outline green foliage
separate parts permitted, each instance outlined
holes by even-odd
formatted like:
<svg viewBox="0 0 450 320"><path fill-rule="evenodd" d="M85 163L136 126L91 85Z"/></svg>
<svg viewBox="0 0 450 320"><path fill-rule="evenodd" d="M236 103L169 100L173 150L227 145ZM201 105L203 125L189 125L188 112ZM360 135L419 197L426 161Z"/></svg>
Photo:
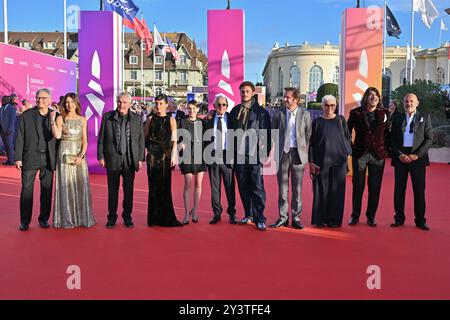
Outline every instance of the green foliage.
<svg viewBox="0 0 450 320"><path fill-rule="evenodd" d="M339 90L338 85L337 85L333 83L325 83L320 86L317 92L316 102L320 103L322 102L322 98L326 95L332 95L337 98L338 101L339 99Z"/></svg>
<svg viewBox="0 0 450 320"><path fill-rule="evenodd" d="M315 110L322 110L322 104L318 102L309 102L308 105L308 109Z"/></svg>
<svg viewBox="0 0 450 320"><path fill-rule="evenodd" d="M445 125L447 126L440 126L433 129L433 146L431 147L437 148L446 147L450 147L450 125Z"/></svg>
<svg viewBox="0 0 450 320"><path fill-rule="evenodd" d="M392 92L391 98L397 101L398 105L398 112L404 112L403 105L403 98L408 93L413 93L417 95L420 103L418 109L422 112L430 114L432 119L433 126L436 126L448 124L448 120L446 118L444 109L445 99L444 93L440 91L440 85L431 81L421 80L417 80L412 84L407 84L401 86Z"/></svg>

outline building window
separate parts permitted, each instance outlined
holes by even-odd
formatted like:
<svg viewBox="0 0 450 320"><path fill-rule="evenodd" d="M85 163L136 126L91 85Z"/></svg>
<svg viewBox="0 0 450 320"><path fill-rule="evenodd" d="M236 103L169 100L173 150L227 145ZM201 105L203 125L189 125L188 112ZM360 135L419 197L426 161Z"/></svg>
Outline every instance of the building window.
<svg viewBox="0 0 450 320"><path fill-rule="evenodd" d="M137 71L130 71L130 79L135 81L136 79L137 81Z"/></svg>
<svg viewBox="0 0 450 320"><path fill-rule="evenodd" d="M137 65L138 63L138 56L132 55L129 58L129 63L132 65Z"/></svg>
<svg viewBox="0 0 450 320"><path fill-rule="evenodd" d="M55 56L59 58L64 58L64 55L60 54L56 54Z"/></svg>
<svg viewBox="0 0 450 320"><path fill-rule="evenodd" d="M187 63L187 56L183 54L181 55L180 56L180 64L186 65Z"/></svg>
<svg viewBox="0 0 450 320"><path fill-rule="evenodd" d="M156 80L160 80L161 82L162 78L162 71L158 70L155 72L155 78Z"/></svg>
<svg viewBox="0 0 450 320"><path fill-rule="evenodd" d="M69 42L68 47L68 49L75 50L78 48L78 42Z"/></svg>
<svg viewBox="0 0 450 320"><path fill-rule="evenodd" d="M123 46L124 51L125 50L129 50L129 43L124 43Z"/></svg>
<svg viewBox="0 0 450 320"><path fill-rule="evenodd" d="M182 71L181 73L180 71L180 81L185 81L189 80L187 78L187 73L186 71Z"/></svg>
<svg viewBox="0 0 450 320"><path fill-rule="evenodd" d="M295 65L291 67L290 71L289 86L299 88L300 84L300 71L297 65Z"/></svg>
<svg viewBox="0 0 450 320"><path fill-rule="evenodd" d="M437 83L440 84L444 84L445 82L445 73L443 69L444 68L439 67L437 70Z"/></svg>
<svg viewBox="0 0 450 320"><path fill-rule="evenodd" d="M282 94L284 86L283 85L283 73L281 67L279 67L279 71L278 92Z"/></svg>
<svg viewBox="0 0 450 320"><path fill-rule="evenodd" d="M310 93L315 92L317 92L318 88L319 88L323 81L323 71L321 67L316 65L310 69L309 74L309 91Z"/></svg>
<svg viewBox="0 0 450 320"><path fill-rule="evenodd" d="M339 84L340 72L339 68L340 67L336 66L334 71L333 73L332 82L336 84Z"/></svg>
<svg viewBox="0 0 450 320"><path fill-rule="evenodd" d="M155 56L155 64L161 65L162 63L162 59L163 61L162 56Z"/></svg>
<svg viewBox="0 0 450 320"><path fill-rule="evenodd" d="M163 91L161 87L157 87L155 91L155 95L157 96L164 93L163 92Z"/></svg>
<svg viewBox="0 0 450 320"><path fill-rule="evenodd" d="M20 42L20 47L28 49L31 49L32 47L32 46L31 42Z"/></svg>
<svg viewBox="0 0 450 320"><path fill-rule="evenodd" d="M56 49L56 42L44 42L44 49Z"/></svg>

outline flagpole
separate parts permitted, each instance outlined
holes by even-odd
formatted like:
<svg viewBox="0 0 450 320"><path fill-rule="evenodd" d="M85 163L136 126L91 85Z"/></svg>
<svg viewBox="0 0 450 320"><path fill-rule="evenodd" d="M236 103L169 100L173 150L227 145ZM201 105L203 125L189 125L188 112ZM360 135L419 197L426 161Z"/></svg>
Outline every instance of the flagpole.
<svg viewBox="0 0 450 320"><path fill-rule="evenodd" d="M141 56L141 77L142 75L141 84L141 98L143 97L145 101L144 84L144 75L143 62L144 58L143 49L143 41L142 37L140 42ZM141 21L143 21L143 13L141 13Z"/></svg>
<svg viewBox="0 0 450 320"><path fill-rule="evenodd" d="M122 24L122 61L122 92L125 92L125 51L124 47L125 41L125 26Z"/></svg>
<svg viewBox="0 0 450 320"><path fill-rule="evenodd" d="M154 99L156 96L156 87L155 89L156 81L155 83L156 75L155 67L156 51L156 47L155 42L156 44L155 33L155 25L153 22L154 27L153 36L154 39L153 44L153 93Z"/></svg>
<svg viewBox="0 0 450 320"><path fill-rule="evenodd" d="M414 83L413 82L413 57L414 39L414 0L412 0L411 3L412 12L411 15L411 33L410 60L410 75L409 73L410 80L410 84Z"/></svg>
<svg viewBox="0 0 450 320"><path fill-rule="evenodd" d="M8 44L8 29L7 12L7 0L3 0L3 4L4 18L4 43Z"/></svg>
<svg viewBox="0 0 450 320"><path fill-rule="evenodd" d="M64 58L67 59L67 18L67 0L64 0L64 35Z"/></svg>
<svg viewBox="0 0 450 320"><path fill-rule="evenodd" d="M166 53L166 49L164 46L163 54L164 52L163 57L163 79L162 77L163 82L163 86L162 87L164 93L165 91L165 63ZM166 38L164 35L164 39L166 42Z"/></svg>
<svg viewBox="0 0 450 320"><path fill-rule="evenodd" d="M387 37L386 36L387 32L386 28L387 24L386 17L387 19L387 1L385 0L384 3L384 30L383 49L383 75L385 75L386 71L385 58L386 60L386 41Z"/></svg>
<svg viewBox="0 0 450 320"><path fill-rule="evenodd" d="M408 52L409 45L407 41L407 44L406 49L407 47L406 53L406 57L405 61L406 59L405 66L405 84L408 83L408 58L409 50ZM400 85L404 85L402 84L404 83L400 84ZM402 80L403 82L403 79Z"/></svg>
<svg viewBox="0 0 450 320"><path fill-rule="evenodd" d="M439 41L438 48L442 47L441 46L442 29L442 26L443 20L441 19L440 31L439 36Z"/></svg>

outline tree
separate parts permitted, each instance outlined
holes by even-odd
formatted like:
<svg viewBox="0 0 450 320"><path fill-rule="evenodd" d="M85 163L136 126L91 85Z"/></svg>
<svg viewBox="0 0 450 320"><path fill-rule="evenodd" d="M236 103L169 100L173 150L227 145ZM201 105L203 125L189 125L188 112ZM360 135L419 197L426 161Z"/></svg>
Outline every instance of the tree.
<svg viewBox="0 0 450 320"><path fill-rule="evenodd" d="M320 86L317 92L316 101L321 103L322 102L322 98L326 95L333 95L338 101L339 97L339 92L338 85L337 85L333 83L325 83Z"/></svg>
<svg viewBox="0 0 450 320"><path fill-rule="evenodd" d="M440 85L431 81L421 80L415 80L414 84L406 84L399 87L391 93L391 98L397 101L398 105L398 111L403 112L403 99L407 93L415 93L419 100L419 110L425 113L429 113L431 115L433 126L443 125L448 123L445 114L444 106L446 97L444 93L440 89Z"/></svg>

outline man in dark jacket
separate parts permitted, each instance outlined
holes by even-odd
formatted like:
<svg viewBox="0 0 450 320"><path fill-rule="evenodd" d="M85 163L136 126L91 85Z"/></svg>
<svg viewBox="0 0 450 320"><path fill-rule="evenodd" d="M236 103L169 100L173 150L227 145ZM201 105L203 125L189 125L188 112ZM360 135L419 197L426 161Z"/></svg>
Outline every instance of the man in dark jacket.
<svg viewBox="0 0 450 320"><path fill-rule="evenodd" d="M265 231L266 229L264 213L266 197L262 173L263 162L267 161L268 156L271 148L271 126L270 117L267 111L259 105L254 97L255 87L252 82L244 81L240 86L241 103L232 109L230 113L230 126L234 131L235 142L234 146L235 154L235 171L240 195L245 211L245 216L240 222L240 224L246 224L253 219L258 230Z"/></svg>
<svg viewBox="0 0 450 320"><path fill-rule="evenodd" d="M117 219L118 195L121 175L123 179L123 189L124 197L122 218L126 227L130 228L134 226L132 219L133 197L135 172L140 171L144 157L144 153L145 145L144 141L143 124L140 116L130 111L132 97L127 93L123 93L118 96L117 103L117 110L104 113L98 139L98 158L100 165L107 169L108 193L108 221L106 227L111 229L115 224Z"/></svg>
<svg viewBox="0 0 450 320"><path fill-rule="evenodd" d="M34 183L37 172L39 171L40 185L40 208L39 223L42 228L49 228L48 221L50 216L52 195L53 177L53 173L56 167L56 140L52 134L52 127L56 123L50 119L49 107L52 102L49 89L39 89L36 94L36 107L25 111L22 115L19 124L15 150L16 167L21 173L21 177L22 185L20 199L20 212L21 218L20 231L27 231L31 222L33 205Z"/></svg>
<svg viewBox="0 0 450 320"><path fill-rule="evenodd" d="M367 219L367 224L372 227L376 226L375 216L378 206L387 150L385 144L386 136L388 132L389 121L389 113L383 108L379 91L375 87L370 87L365 92L361 101L361 106L352 110L349 117L348 122L349 131L355 130L355 138L352 147L352 159L353 175L352 180L353 186L352 205L352 215L348 225L354 225L358 223L361 212L363 192L365 188L366 174L368 168L368 201L366 213Z"/></svg>
<svg viewBox="0 0 450 320"><path fill-rule="evenodd" d="M18 98L16 94L12 93L10 97L10 103L0 109L0 127L1 135L7 156L7 161L3 163L4 165L13 166L15 165L14 158L14 140L16 128L16 119L17 117L16 110Z"/></svg>
<svg viewBox="0 0 450 320"><path fill-rule="evenodd" d="M417 96L412 93L408 93L404 98L403 106L405 110L405 114L399 114L393 119L392 126L391 140L392 146L392 166L394 166L395 181L394 196L395 222L390 226L395 227L403 226L405 219L405 198L408 174L411 176L414 198L415 225L422 230L429 230L425 217L425 210L426 206L425 199L426 166L429 166L428 151L433 142L431 119L430 115L423 114L417 110L419 103Z"/></svg>

